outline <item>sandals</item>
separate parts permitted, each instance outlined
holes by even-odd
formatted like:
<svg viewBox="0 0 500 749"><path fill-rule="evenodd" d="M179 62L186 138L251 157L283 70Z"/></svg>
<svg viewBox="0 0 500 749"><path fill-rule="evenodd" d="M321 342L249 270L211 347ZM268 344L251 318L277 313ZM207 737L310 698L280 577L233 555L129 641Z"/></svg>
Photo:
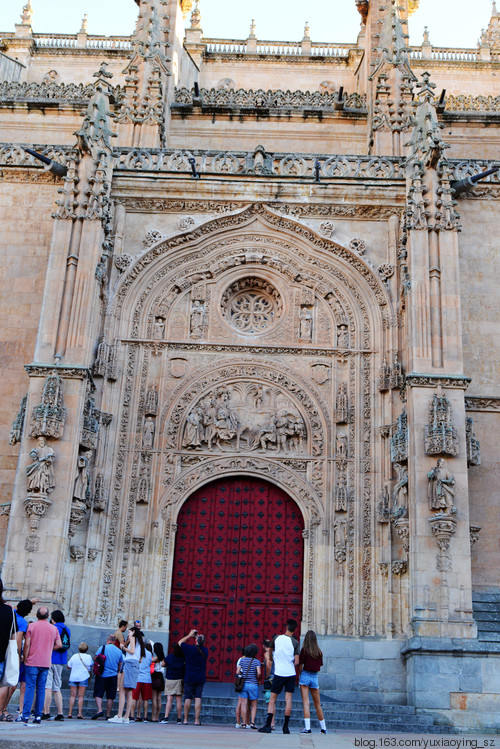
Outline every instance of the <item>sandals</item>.
<svg viewBox="0 0 500 749"><path fill-rule="evenodd" d="M14 722L14 719L12 715L8 713L3 713L5 714L0 715L0 722Z"/></svg>

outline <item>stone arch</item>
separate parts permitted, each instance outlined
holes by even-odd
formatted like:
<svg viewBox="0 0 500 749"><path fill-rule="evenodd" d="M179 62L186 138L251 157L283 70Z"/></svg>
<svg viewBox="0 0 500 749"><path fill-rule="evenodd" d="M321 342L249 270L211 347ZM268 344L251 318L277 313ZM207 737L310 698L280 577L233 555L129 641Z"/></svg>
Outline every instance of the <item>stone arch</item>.
<svg viewBox="0 0 500 749"><path fill-rule="evenodd" d="M295 220L275 213L261 204L254 204L239 212L218 217L208 221L190 232L161 240L133 262L122 276L110 308L116 320L120 317L119 310L124 304L132 311L132 329L119 331L120 337L141 339L148 336L147 326L151 324L151 310L154 305L163 304L167 307L180 295L199 283L209 281L238 264L251 268L266 267L300 283L310 283L332 306L336 304L348 310L359 331L355 345L369 347L373 345L373 325L387 326L392 315L392 309L387 289L367 261L349 248L322 236ZM241 246L242 231L250 238L251 250L245 252ZM274 251L266 253L266 245ZM304 278L304 264L307 270Z"/></svg>

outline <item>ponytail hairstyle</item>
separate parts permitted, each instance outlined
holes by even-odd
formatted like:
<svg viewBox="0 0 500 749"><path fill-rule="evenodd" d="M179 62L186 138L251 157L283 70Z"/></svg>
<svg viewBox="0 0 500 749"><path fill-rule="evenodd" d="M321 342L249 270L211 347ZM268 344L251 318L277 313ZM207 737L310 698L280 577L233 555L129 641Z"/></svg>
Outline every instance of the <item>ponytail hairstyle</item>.
<svg viewBox="0 0 500 749"><path fill-rule="evenodd" d="M144 635L139 627L134 626L130 630L136 641L139 645L141 650L141 658L144 658L146 652L144 640Z"/></svg>
<svg viewBox="0 0 500 749"><path fill-rule="evenodd" d="M316 658L322 657L322 652L318 645L316 633L312 630L309 630L305 636L302 650L303 650L305 654L313 659L318 659Z"/></svg>

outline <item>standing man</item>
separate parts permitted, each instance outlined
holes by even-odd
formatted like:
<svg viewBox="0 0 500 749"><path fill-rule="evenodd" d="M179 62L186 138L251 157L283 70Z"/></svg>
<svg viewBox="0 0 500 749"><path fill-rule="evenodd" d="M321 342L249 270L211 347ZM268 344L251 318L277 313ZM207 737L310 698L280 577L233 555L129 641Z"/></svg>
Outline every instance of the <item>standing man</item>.
<svg viewBox="0 0 500 749"><path fill-rule="evenodd" d="M271 726L274 714L276 698L285 687L285 714L283 728L283 734L290 734L288 724L292 709L292 696L295 688L296 668L299 663L299 643L293 636L298 624L293 618L286 621L286 632L282 635L277 636L274 641L274 663L275 667L268 710L266 725L260 728L258 732L271 733Z"/></svg>
<svg viewBox="0 0 500 749"><path fill-rule="evenodd" d="M49 611L47 607L40 607L37 612L37 622L29 623L25 638L24 656L26 687L22 718L22 722L28 725L32 704L36 692L34 725L40 724L45 694L45 688L48 672L51 665L52 651L62 648L62 644L58 629L48 621Z"/></svg>
<svg viewBox="0 0 500 749"><path fill-rule="evenodd" d="M195 725L201 725L200 720L203 687L206 681L206 670L208 655L208 649L204 646L205 640L204 635L199 634L193 628L190 633L180 640L178 644L183 652L185 660L184 695L185 699L184 706L184 725L188 724L188 719L192 698L195 697ZM186 641L194 637L195 645L189 645Z"/></svg>
<svg viewBox="0 0 500 749"><path fill-rule="evenodd" d="M55 626L58 631L62 644L60 649L53 652L51 667L47 677L44 710L42 714L42 720L46 720L50 719L50 707L53 695L57 710L57 714L54 720L59 721L64 721L62 697L61 691L63 666L67 665L67 651L70 646L70 629L65 624L65 618L61 610L54 610L51 616L51 623Z"/></svg>
<svg viewBox="0 0 500 749"><path fill-rule="evenodd" d="M128 626L128 622L125 620L120 620L118 625L118 629L114 632L113 636L118 642L120 646L125 643L125 636L124 634Z"/></svg>
<svg viewBox="0 0 500 749"><path fill-rule="evenodd" d="M104 669L102 675L96 675L94 687L94 696L97 708L97 713L91 717L93 721L104 717L104 713L102 709L102 701L105 694L107 702L106 717L107 721L111 716L113 702L116 696L117 691L118 673L124 661L123 655L117 640L114 635L108 635L106 645L97 650L96 655L103 653L105 657Z"/></svg>

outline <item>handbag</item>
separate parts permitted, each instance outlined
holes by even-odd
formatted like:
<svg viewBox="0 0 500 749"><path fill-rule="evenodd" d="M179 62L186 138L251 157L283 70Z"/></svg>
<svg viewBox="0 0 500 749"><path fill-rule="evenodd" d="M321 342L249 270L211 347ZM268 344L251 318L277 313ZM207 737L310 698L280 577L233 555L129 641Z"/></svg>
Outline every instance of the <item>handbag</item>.
<svg viewBox="0 0 500 749"><path fill-rule="evenodd" d="M152 690L163 692L165 685L165 680L162 671L154 671L151 676L152 678Z"/></svg>
<svg viewBox="0 0 500 749"><path fill-rule="evenodd" d="M96 655L93 666L93 674L96 676L100 676L103 674L105 666L106 658L105 651L104 653L105 646L103 645L100 653Z"/></svg>
<svg viewBox="0 0 500 749"><path fill-rule="evenodd" d="M253 656L248 666L244 677L242 674L236 676L234 686L236 692L239 693L242 691L252 663L254 659Z"/></svg>
<svg viewBox="0 0 500 749"><path fill-rule="evenodd" d="M17 626L14 609L12 610L13 620L10 632L8 644L5 655L5 664L4 673L0 682L0 686L18 686L19 678L20 663L16 636L17 630Z"/></svg>

